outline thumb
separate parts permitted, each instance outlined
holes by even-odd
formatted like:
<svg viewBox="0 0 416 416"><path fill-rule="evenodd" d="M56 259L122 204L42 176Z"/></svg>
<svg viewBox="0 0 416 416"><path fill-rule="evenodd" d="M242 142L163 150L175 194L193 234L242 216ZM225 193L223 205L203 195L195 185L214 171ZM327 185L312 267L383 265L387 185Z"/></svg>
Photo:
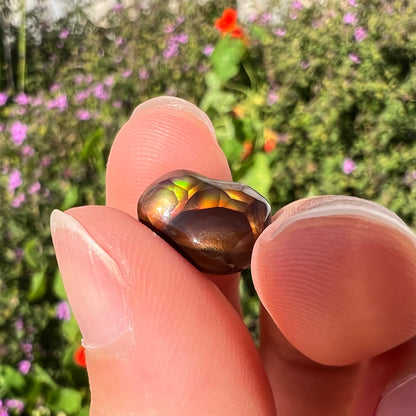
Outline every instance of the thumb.
<svg viewBox="0 0 416 416"><path fill-rule="evenodd" d="M71 209L67 214L55 210L51 219L52 235L58 261L70 303L83 335L91 390L91 415L143 415L147 414L168 415L221 414L234 415L275 415L274 406L270 387L255 347L239 315L210 280L192 266L158 236L128 215L116 209L96 206Z"/></svg>

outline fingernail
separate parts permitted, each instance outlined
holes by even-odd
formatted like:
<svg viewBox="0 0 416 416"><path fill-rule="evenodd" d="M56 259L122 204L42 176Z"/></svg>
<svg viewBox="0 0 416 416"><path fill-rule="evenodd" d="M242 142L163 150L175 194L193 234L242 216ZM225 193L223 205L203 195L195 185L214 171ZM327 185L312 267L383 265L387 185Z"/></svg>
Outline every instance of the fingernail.
<svg viewBox="0 0 416 416"><path fill-rule="evenodd" d="M384 394L377 408L376 416L414 416L416 413L416 375L411 375L395 385Z"/></svg>
<svg viewBox="0 0 416 416"><path fill-rule="evenodd" d="M359 198L344 196L334 196L325 202L304 210L281 222L270 237L272 239L276 238L283 230L298 220L321 217L340 216L353 216L366 218L377 223L380 223L393 228L407 236L416 243L415 235L407 225L395 214L383 206L373 202Z"/></svg>
<svg viewBox="0 0 416 416"><path fill-rule="evenodd" d="M200 120L204 124L207 126L211 133L214 138L216 137L214 128L211 121L207 115L203 111L193 104L183 99L177 97L169 96L161 96L150 99L139 105L133 112L132 116L138 112L147 109L159 106L163 106L165 107L187 112Z"/></svg>
<svg viewBox="0 0 416 416"><path fill-rule="evenodd" d="M128 327L126 312L126 303L122 288L123 283L120 269L112 257L103 250L79 222L69 215L55 209L51 216L51 233L58 263L68 298L84 339L82 340L86 346L95 347L107 344L118 338Z"/></svg>

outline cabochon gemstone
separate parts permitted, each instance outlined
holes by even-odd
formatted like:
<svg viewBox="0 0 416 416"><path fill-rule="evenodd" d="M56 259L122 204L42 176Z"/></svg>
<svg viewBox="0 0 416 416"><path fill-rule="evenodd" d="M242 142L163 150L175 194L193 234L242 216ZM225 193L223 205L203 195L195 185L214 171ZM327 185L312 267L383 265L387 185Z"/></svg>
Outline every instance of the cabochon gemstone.
<svg viewBox="0 0 416 416"><path fill-rule="evenodd" d="M257 238L271 221L271 208L265 198L248 186L240 183L216 180L185 170L177 170L164 175L147 188L138 201L138 220L145 224L175 248L197 268L202 272L221 275L230 274L243 270L250 265L252 249Z"/></svg>

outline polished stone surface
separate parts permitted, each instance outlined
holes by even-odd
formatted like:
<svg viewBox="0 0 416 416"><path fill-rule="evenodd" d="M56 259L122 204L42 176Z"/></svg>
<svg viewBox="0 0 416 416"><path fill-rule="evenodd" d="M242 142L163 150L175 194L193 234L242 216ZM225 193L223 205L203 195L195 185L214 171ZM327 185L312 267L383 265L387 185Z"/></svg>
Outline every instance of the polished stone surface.
<svg viewBox="0 0 416 416"><path fill-rule="evenodd" d="M138 216L140 221L148 226L173 246L196 267L203 272L214 274L231 274L242 270L250 265L251 255L254 243L258 237L271 220L269 203L259 194L245 184L210 179L190 171L181 170L168 173L147 188L138 202Z"/></svg>

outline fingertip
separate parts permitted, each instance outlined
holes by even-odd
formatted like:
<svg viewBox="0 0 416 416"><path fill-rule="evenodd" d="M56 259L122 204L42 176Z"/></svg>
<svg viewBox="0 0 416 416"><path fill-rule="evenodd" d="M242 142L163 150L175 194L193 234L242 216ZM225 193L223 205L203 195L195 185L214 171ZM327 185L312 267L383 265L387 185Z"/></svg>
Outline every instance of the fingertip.
<svg viewBox="0 0 416 416"><path fill-rule="evenodd" d="M415 241L410 232L403 229L403 223L384 214L383 210L370 208L370 214L363 214L362 204L356 209L354 202L344 210L326 211L328 207L322 208L322 215L312 215L301 210L294 215L279 219L265 230L256 243L253 253L252 266L253 280L262 302L281 331L296 348L311 359L328 365L347 365L379 354L412 337L416 326L416 313L413 306L416 299L416 280L414 272L416 261Z"/></svg>
<svg viewBox="0 0 416 416"><path fill-rule="evenodd" d="M215 179L231 180L231 176L227 161L216 140L212 125L207 116L193 104L174 97L158 97L140 105L119 132L112 146L108 160L106 180L106 201L108 206L119 208L135 218L137 214L136 209L138 199L146 187L158 178L170 171L181 169L190 170Z"/></svg>

